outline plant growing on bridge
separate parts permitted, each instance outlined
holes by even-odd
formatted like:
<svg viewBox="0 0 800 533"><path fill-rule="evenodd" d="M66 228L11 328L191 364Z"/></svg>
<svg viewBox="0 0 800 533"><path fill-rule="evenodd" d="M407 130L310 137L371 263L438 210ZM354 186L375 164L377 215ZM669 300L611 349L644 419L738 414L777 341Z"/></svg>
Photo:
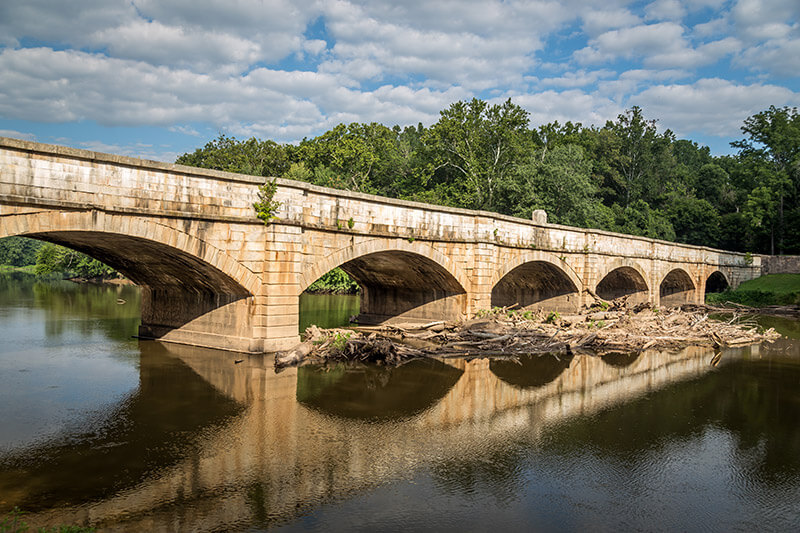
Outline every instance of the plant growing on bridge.
<svg viewBox="0 0 800 533"><path fill-rule="evenodd" d="M353 217L350 217L347 222L348 227L349 229L353 229L355 223Z"/></svg>
<svg viewBox="0 0 800 533"><path fill-rule="evenodd" d="M277 190L277 184L275 179L259 186L258 194L258 201L253 204L257 217L263 221L265 225L278 218L277 212L282 203L274 200L274 196Z"/></svg>

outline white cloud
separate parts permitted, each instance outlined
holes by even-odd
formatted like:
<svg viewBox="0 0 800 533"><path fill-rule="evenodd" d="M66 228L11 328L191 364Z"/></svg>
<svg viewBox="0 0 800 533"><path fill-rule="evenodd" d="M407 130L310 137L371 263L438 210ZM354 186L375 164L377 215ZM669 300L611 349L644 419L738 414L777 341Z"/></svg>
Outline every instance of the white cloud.
<svg viewBox="0 0 800 533"><path fill-rule="evenodd" d="M793 39L775 39L761 45L747 49L741 56L740 63L758 71L766 71L789 77L796 77L800 71L800 38Z"/></svg>
<svg viewBox="0 0 800 533"><path fill-rule="evenodd" d="M498 103L509 97L517 104L526 109L530 114L530 119L532 127L556 121L563 123L570 121L574 123L579 122L586 126L593 124L600 126L604 125L607 120L613 119L623 110L623 106L601 95L581 91L577 89L562 91L561 92L550 90L534 94L507 94L500 98L494 99L494 103Z"/></svg>
<svg viewBox="0 0 800 533"><path fill-rule="evenodd" d="M582 16L584 30L590 37L594 37L609 30L633 26L641 24L641 19L625 8L617 8L619 9L597 10L588 10Z"/></svg>
<svg viewBox="0 0 800 533"><path fill-rule="evenodd" d="M672 20L670 21L680 20L686 16L686 10L679 0L656 0L645 7L646 19L649 20Z"/></svg>
<svg viewBox="0 0 800 533"><path fill-rule="evenodd" d="M14 130L8 130L0 129L0 137L8 137L22 140L31 141L35 141L36 137L34 134L21 132Z"/></svg>
<svg viewBox="0 0 800 533"><path fill-rule="evenodd" d="M740 135L740 128L745 118L771 106L800 105L800 95L784 87L758 84L744 85L721 79L703 79L689 85L659 85L653 86L630 98L630 104L641 106L651 116L660 118L661 123L681 135L700 132L707 135L736 138Z"/></svg>
<svg viewBox="0 0 800 533"><path fill-rule="evenodd" d="M608 78L613 76L615 72L608 70L600 70L588 71L583 69L572 72L568 72L561 76L556 78L544 78L540 80L538 84L544 87L575 88L594 84L604 78Z"/></svg>
<svg viewBox="0 0 800 533"><path fill-rule="evenodd" d="M174 124L207 123L214 127L235 133L258 134L281 141L290 141L319 133L339 122L359 121L410 124L419 121L434 121L439 111L451 102L468 97L471 93L456 87L444 91L422 88L384 86L372 91L358 91L341 86L335 76L310 72L294 72L257 69L245 76L214 77L185 70L172 70L135 61L108 58L99 54L38 48L0 51L0 70L11 74L0 78L0 115L7 118L52 122L90 120L106 126L141 125L170 127Z"/></svg>

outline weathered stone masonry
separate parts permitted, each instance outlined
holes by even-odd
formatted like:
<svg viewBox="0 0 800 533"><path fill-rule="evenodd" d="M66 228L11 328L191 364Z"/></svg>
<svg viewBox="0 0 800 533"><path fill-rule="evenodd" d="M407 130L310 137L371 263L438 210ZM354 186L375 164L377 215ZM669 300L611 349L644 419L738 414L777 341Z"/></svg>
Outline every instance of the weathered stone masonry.
<svg viewBox="0 0 800 533"><path fill-rule="evenodd" d="M454 319L494 305L518 304L568 312L583 305L589 289L606 298L627 295L633 300L665 305L702 300L707 283L734 286L761 273L761 258L741 254L612 233L538 223L495 214L413 203L278 179L279 219L265 227L255 216L252 205L263 178L193 168L10 139L0 137L0 236L23 235L69 246L85 252L120 270L143 288L141 336L176 342L251 352L284 349L298 340L299 295L316 279L338 265L356 278L363 287L361 321Z"/></svg>

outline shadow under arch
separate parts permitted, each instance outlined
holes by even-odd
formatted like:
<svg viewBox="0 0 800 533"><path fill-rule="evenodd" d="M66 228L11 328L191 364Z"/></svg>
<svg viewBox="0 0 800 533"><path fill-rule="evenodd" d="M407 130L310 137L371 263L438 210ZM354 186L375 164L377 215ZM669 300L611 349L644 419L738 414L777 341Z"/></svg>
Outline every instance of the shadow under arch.
<svg viewBox="0 0 800 533"><path fill-rule="evenodd" d="M360 311L358 322L368 324L382 323L396 319L412 321L444 320L459 320L466 313L468 280L461 270L442 254L428 245L409 243L402 241L391 242L389 249L382 240L375 239L341 250L323 259L304 276L301 291L306 289L316 279L336 267L341 268L361 286Z"/></svg>
<svg viewBox="0 0 800 533"><path fill-rule="evenodd" d="M141 217L104 216L95 211L46 211L12 216L10 222L4 225L0 237L16 235L58 244L81 252L110 265L142 288L140 336L242 351L261 351L252 346L252 321L248 304L259 291L257 277L237 261L200 237Z"/></svg>
<svg viewBox="0 0 800 533"><path fill-rule="evenodd" d="M677 268L670 271L664 278L660 284L660 304L666 307L682 305L693 301L694 294L696 287L689 274L681 268Z"/></svg>
<svg viewBox="0 0 800 533"><path fill-rule="evenodd" d="M491 297L491 306L496 307L503 307L517 304L521 308L538 308L550 311L567 312L576 312L580 304L579 292L580 282L576 275L570 273L547 255L541 253L525 256L519 260L504 265L495 276ZM566 264L560 260L561 265Z"/></svg>
<svg viewBox="0 0 800 533"><path fill-rule="evenodd" d="M644 276L642 271L631 265L623 265L612 269L604 276L598 284L595 291L597 295L606 300L612 300L622 297L628 297L627 303L631 304L637 304L649 300L649 290Z"/></svg>
<svg viewBox="0 0 800 533"><path fill-rule="evenodd" d="M345 418L371 420L387 420L411 417L427 409L443 398L461 377L463 371L433 359L416 359L398 367L339 364L335 366L307 365L298 368L296 398L298 402L319 412Z"/></svg>
<svg viewBox="0 0 800 533"><path fill-rule="evenodd" d="M531 355L519 358L519 362L504 360L491 360L489 364L490 369L499 379L508 384L523 389L540 388L556 380L571 364L573 356L559 354L557 358L552 354L544 354L540 355Z"/></svg>
<svg viewBox="0 0 800 533"><path fill-rule="evenodd" d="M705 287L705 294L722 292L729 288L730 284L724 274L721 271L717 270L710 274L706 280Z"/></svg>

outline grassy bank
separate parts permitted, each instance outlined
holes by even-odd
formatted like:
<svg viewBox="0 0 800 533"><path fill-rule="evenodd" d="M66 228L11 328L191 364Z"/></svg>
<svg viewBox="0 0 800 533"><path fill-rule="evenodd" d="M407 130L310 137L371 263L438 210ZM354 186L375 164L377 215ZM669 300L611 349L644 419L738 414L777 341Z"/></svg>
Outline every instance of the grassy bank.
<svg viewBox="0 0 800 533"><path fill-rule="evenodd" d="M800 274L770 274L743 283L735 290L729 290L719 293L706 294L706 302L711 305L722 305L729 302L756 307L762 307L772 305L800 305Z"/></svg>

